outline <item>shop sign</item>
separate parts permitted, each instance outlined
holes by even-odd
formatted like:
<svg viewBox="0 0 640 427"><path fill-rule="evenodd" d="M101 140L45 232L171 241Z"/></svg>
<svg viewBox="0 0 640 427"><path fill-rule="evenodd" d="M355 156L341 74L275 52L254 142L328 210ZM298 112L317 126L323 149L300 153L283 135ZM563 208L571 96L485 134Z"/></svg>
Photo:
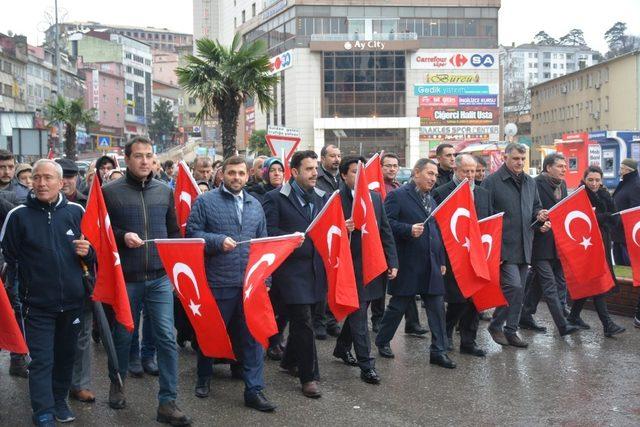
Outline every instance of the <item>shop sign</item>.
<svg viewBox="0 0 640 427"><path fill-rule="evenodd" d="M435 74L428 73L425 77L425 83L448 84L476 84L480 82L480 78L479 74L463 74L441 73L433 73Z"/></svg>

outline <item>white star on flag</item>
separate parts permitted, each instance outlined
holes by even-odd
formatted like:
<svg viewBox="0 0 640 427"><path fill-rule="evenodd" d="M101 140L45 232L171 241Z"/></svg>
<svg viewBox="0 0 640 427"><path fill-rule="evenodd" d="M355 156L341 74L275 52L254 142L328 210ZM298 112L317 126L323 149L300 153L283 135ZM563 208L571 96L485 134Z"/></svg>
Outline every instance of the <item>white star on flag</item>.
<svg viewBox="0 0 640 427"><path fill-rule="evenodd" d="M469 251L470 251L470 241L468 237L465 237L465 243L461 246L464 247Z"/></svg>
<svg viewBox="0 0 640 427"><path fill-rule="evenodd" d="M584 247L585 250L587 250L589 246L592 246L591 240L590 236L589 238L583 237L581 244L580 242L579 244Z"/></svg>
<svg viewBox="0 0 640 427"><path fill-rule="evenodd" d="M194 316L201 316L200 309L201 305L199 304L195 304L193 300L190 299L190 302L189 307L191 310Z"/></svg>
<svg viewBox="0 0 640 427"><path fill-rule="evenodd" d="M114 258L115 258L115 262L114 264L115 266L120 265L120 260L119 253L117 252L113 252Z"/></svg>
<svg viewBox="0 0 640 427"><path fill-rule="evenodd" d="M249 297L251 293L253 288L253 284L250 284L245 291L244 299L247 300Z"/></svg>

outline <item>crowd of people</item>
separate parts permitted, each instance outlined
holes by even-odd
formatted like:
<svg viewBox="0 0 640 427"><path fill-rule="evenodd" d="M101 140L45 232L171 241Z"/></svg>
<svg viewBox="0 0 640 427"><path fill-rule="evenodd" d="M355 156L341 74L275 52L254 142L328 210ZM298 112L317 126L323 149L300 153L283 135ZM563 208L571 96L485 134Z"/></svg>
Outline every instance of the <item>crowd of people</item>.
<svg viewBox="0 0 640 427"><path fill-rule="evenodd" d="M371 329L379 356L393 359L392 341L404 316L404 333L422 335L430 331L429 362L453 370L454 331L460 330L459 353L480 358L487 353L476 341L482 314L460 291L438 229L430 214L466 179L470 184L478 220L504 211L500 283L508 305L496 308L489 319L488 334L499 345L525 348L529 345L518 333L519 328L545 332L534 316L543 296L560 337L591 328L580 316L585 300L569 301L547 211L568 195L564 178L568 163L560 153L545 157L541 174L534 178L524 172L526 147L512 142L506 146L503 166L488 176L483 158L456 153L452 144L438 145L435 160L424 158L414 164L410 182L401 186L397 180L400 158L389 152L380 158L387 198L370 192L388 270L364 286L361 231L355 229L351 214L358 166L366 160L358 156L342 156L339 148L328 144L319 154L306 150L294 153L290 162L291 179L285 181L285 166L280 158L260 156L249 162L237 155L218 162L208 157L196 157L190 169L202 194L195 199L186 227L186 237L204 238L206 276L239 360L230 363L232 376L245 381L244 404L265 413L277 408L267 396L264 375L265 358L278 361L282 370L299 380L303 396L314 398L322 397L316 341L336 337L333 356L360 370L360 378L369 385L382 382L372 352ZM164 269L152 239L180 238L173 197L177 165L170 160L160 164L147 137L135 137L125 145L125 171L109 155L98 158L82 178L75 162L65 159L35 161L34 165L17 164L12 153L0 149L0 242L4 259L3 280L30 351L29 355L11 354L9 374L28 379L34 424L48 426L75 420L68 397L90 405L93 401L90 345L101 338L93 326L90 296L83 280L83 265L93 271L95 253L79 227L93 180L100 180L118 250L134 323L134 333L113 321L112 333L119 369L131 378L151 374L159 378L157 421L177 426L190 425L192 419L177 406L178 348L188 341L198 354L193 394L202 399L210 396L213 360L203 354ZM243 313L243 278L249 255L248 245L238 244L251 239L306 231L334 191L339 191L350 242L360 307L340 323L327 307L327 279L321 256L308 238L272 274L269 293L278 327L266 350L250 335ZM624 176L612 195L602 184L603 171L594 165L585 171L583 183L596 213L610 267L630 263L619 221L613 213L640 205L640 182L636 160L624 159L621 169ZM607 312L606 295L596 295L593 302L607 338L625 331ZM129 405L126 386L110 369L109 406L117 411ZM419 323L419 306L426 310L428 329ZM640 304L633 324L640 328Z"/></svg>

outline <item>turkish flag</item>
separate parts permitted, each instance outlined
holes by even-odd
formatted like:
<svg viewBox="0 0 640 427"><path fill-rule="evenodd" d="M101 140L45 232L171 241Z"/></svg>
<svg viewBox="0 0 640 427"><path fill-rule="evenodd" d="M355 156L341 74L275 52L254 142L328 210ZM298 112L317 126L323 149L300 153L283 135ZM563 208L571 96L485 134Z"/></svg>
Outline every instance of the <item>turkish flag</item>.
<svg viewBox="0 0 640 427"><path fill-rule="evenodd" d="M223 318L207 281L204 265L204 239L155 239L155 244L164 267L175 289L176 294L182 305L194 329L200 349L205 356L217 358L235 359L233 351Z"/></svg>
<svg viewBox="0 0 640 427"><path fill-rule="evenodd" d="M386 188L384 184L384 177L382 171L381 157L379 153L377 153L369 159L365 166L365 169L367 180L369 184L369 190L378 192L381 195L383 202L386 197Z"/></svg>
<svg viewBox="0 0 640 427"><path fill-rule="evenodd" d="M549 219L551 223L557 251L563 268L568 290L572 300L580 299L604 293L615 285L605 257L604 247L596 216L583 186L582 187L549 209Z"/></svg>
<svg viewBox="0 0 640 427"><path fill-rule="evenodd" d="M633 286L640 286L640 240L638 240L638 232L640 229L640 207L636 207L619 212L623 223L627 249L633 273Z"/></svg>
<svg viewBox="0 0 640 427"><path fill-rule="evenodd" d="M178 164L178 171L175 184L174 195L174 201L176 213L176 216L180 229L181 234L184 238L186 231L186 225L191 209L191 207L193 202L201 192L188 167L184 161L180 161Z"/></svg>
<svg viewBox="0 0 640 427"><path fill-rule="evenodd" d="M248 261L243 284L243 290L244 294L243 301L244 312L247 326L252 336L266 349L269 345L268 338L277 333L278 329L265 281L295 249L299 247L304 239L304 234L296 233L288 235L255 239L251 240Z"/></svg>
<svg viewBox="0 0 640 427"><path fill-rule="evenodd" d="M434 210L432 214L438 223L454 275L460 290L464 297L468 298L482 288L491 279L483 246L472 194L469 182L465 180Z"/></svg>
<svg viewBox="0 0 640 427"><path fill-rule="evenodd" d="M358 168L354 190L354 196L352 212L352 217L355 229L361 230L362 254L362 268L364 285L366 285L381 274L387 271L388 267L380 236L379 228L377 222L366 175L363 164L358 161Z"/></svg>
<svg viewBox="0 0 640 427"><path fill-rule="evenodd" d="M92 298L97 301L111 305L114 311L116 320L126 328L129 332L133 332L134 325L128 295L120 261L120 257L111 225L110 218L104 200L99 179L94 179L87 203L86 210L81 223L81 230L85 237L91 244L96 252L97 266L96 282Z"/></svg>
<svg viewBox="0 0 640 427"><path fill-rule="evenodd" d="M321 211L310 225L306 232L313 242L316 249L322 257L327 275L328 287L328 304L332 312L339 322L349 314L359 308L359 303L348 233L346 229L339 191L335 191Z"/></svg>
<svg viewBox="0 0 640 427"><path fill-rule="evenodd" d="M472 300L478 312L492 308L507 305L508 305L501 288L500 281L500 270L501 256L502 236L503 212L478 221L481 237L486 253L486 258L489 268L490 278L484 286L472 295Z"/></svg>
<svg viewBox="0 0 640 427"><path fill-rule="evenodd" d="M4 283L0 279L0 349L4 349L14 353L22 354L26 354L29 352L23 335L16 320L14 311L11 305L4 286Z"/></svg>

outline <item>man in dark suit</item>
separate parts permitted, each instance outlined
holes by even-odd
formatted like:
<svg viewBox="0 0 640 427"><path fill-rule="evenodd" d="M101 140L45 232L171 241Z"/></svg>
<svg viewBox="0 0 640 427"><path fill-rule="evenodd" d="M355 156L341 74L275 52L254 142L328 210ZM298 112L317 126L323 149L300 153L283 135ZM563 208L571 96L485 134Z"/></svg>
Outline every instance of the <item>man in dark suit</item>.
<svg viewBox="0 0 640 427"><path fill-rule="evenodd" d="M459 288L447 256L447 271L444 277L445 283L445 299L447 303L446 320L446 329L449 345L449 349L453 349L453 343L452 339L455 326L459 323L461 339L460 352L483 358L487 353L476 345L476 339L479 322L479 315L472 301L464 297ZM478 219L486 218L492 214L491 198L488 191L476 185L474 181L475 175L476 162L472 155L462 154L455 158L454 175L452 181L434 190L433 195L434 200L439 204L445 200L465 178L469 180L472 189L475 208Z"/></svg>
<svg viewBox="0 0 640 427"><path fill-rule="evenodd" d="M444 304L444 285L442 277L446 270L444 250L438 229L433 218L427 220L436 205L430 193L436 181L437 175L437 164L429 159L419 159L412 170L412 182L390 193L385 200L385 207L396 243L399 265L398 276L388 284L388 292L391 296L383 316L379 333L376 338L376 345L381 356L388 358L394 357L389 344L395 333L408 305L417 294L421 295L426 307L428 321L432 336L430 351L430 363L449 368L455 368L455 364L446 354L447 343L446 338Z"/></svg>
<svg viewBox="0 0 640 427"><path fill-rule="evenodd" d="M482 186L490 192L494 212L504 212L503 233L501 257L501 286L509 306L496 308L488 330L497 344L525 348L529 345L517 335L518 326L522 305L524 284L531 259L533 235L532 222L537 221L544 223L548 218L548 212L542 208L535 181L524 172L524 168L527 150L523 144L510 143L505 147L504 164L499 169L484 180Z"/></svg>
<svg viewBox="0 0 640 427"><path fill-rule="evenodd" d="M339 170L339 166L341 161L341 153L339 148L330 144L321 149L321 158L319 163L316 187L330 195L339 188L341 181ZM333 314L327 307L326 297L314 307L313 319L313 323L316 339L324 340L329 335L336 337L340 334L340 327Z"/></svg>
<svg viewBox="0 0 640 427"><path fill-rule="evenodd" d="M290 255L272 275L272 289L278 293L286 307L290 323L289 336L281 364L282 367L291 373L299 376L302 386L302 392L306 397L317 398L322 396L318 385L319 372L312 320L312 311L315 304L326 299L327 288L326 275L322 259L314 247L311 240L307 239L303 244ZM298 151L292 156L291 163L292 179L281 187L266 193L263 204L267 222L267 231L270 236L289 234L295 232L305 232L314 218L320 211L330 196L323 191L316 188L317 176L317 155L312 151Z"/></svg>
<svg viewBox="0 0 640 427"><path fill-rule="evenodd" d="M384 296L384 288L385 278L393 279L397 273L398 263L393 235L379 194L375 192L370 192L378 226L378 229L367 231L379 233L386 259L388 270L368 283L363 282L362 234L360 230L354 230L354 224L352 218L353 196L359 160L364 163L364 157L349 156L342 159L340 166L340 173L343 181L340 186L340 194L347 227L350 233L350 245L360 304L359 310L349 314L345 321L340 335L337 340L333 355L349 365L360 367L362 380L368 383L375 384L379 383L380 379L375 369L374 359L371 355L371 346L368 329L367 312L370 302ZM355 350L356 358L351 354L350 350L352 343Z"/></svg>
<svg viewBox="0 0 640 427"><path fill-rule="evenodd" d="M530 329L543 332L547 329L537 325L533 317L543 294L548 308L561 336L573 333L579 329L575 326L569 325L565 317L563 306L566 301L566 284L561 264L555 246L553 234L548 221L535 229L532 256L532 271L529 273L535 275L527 283L519 326L524 329ZM563 155L558 153L553 153L546 156L543 161L543 172L534 179L536 184L543 209L549 209L567 196L567 190L564 178L567 167L567 163Z"/></svg>

